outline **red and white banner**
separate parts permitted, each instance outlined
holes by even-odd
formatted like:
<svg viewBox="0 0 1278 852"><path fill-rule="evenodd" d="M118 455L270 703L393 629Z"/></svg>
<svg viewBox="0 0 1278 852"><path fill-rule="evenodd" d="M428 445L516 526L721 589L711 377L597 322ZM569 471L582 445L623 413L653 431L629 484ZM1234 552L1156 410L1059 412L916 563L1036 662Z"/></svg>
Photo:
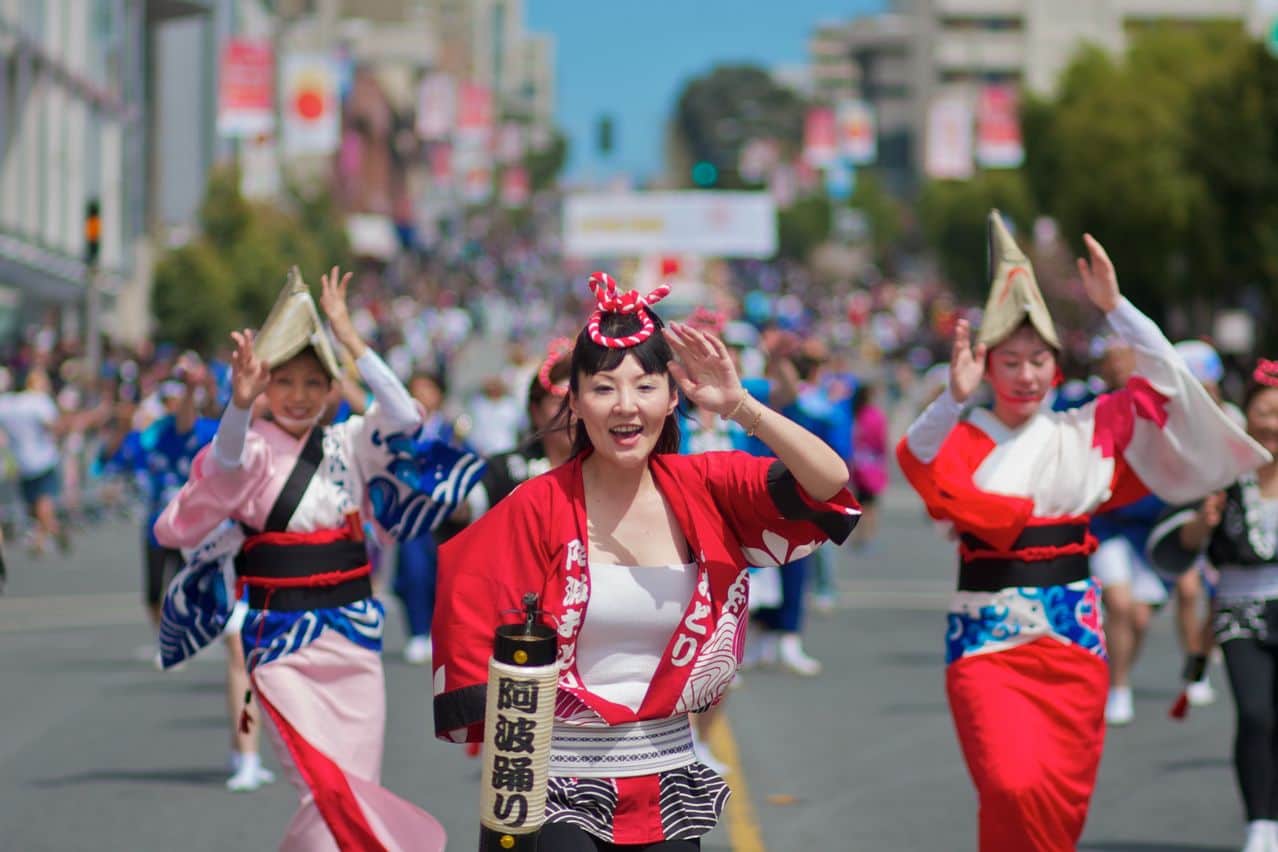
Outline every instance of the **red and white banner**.
<svg viewBox="0 0 1278 852"><path fill-rule="evenodd" d="M456 126L458 106L456 81L450 74L436 72L426 75L421 82L418 92L418 99L415 129L419 138L425 141L435 141L448 139Z"/></svg>
<svg viewBox="0 0 1278 852"><path fill-rule="evenodd" d="M527 204L530 197L530 180L526 169L522 166L513 166L505 169L501 182L501 202L505 207L512 208L522 207Z"/></svg>
<svg viewBox="0 0 1278 852"><path fill-rule="evenodd" d="M451 185L453 176L452 166L453 156L452 144L440 142L431 146L429 152L429 165L432 182L435 186L442 187Z"/></svg>
<svg viewBox="0 0 1278 852"><path fill-rule="evenodd" d="M290 54L283 58L281 76L282 148L284 156L331 154L339 148L341 124L338 94L338 69L332 58L324 54Z"/></svg>
<svg viewBox="0 0 1278 852"><path fill-rule="evenodd" d="M490 89L479 84L467 82L460 85L458 93L457 140L467 147L491 148L494 122L492 93Z"/></svg>
<svg viewBox="0 0 1278 852"><path fill-rule="evenodd" d="M982 90L978 106L977 125L976 158L981 166L991 168L1017 168L1024 162L1024 152L1018 110L1018 96L1015 87L1004 85L989 85Z"/></svg>
<svg viewBox="0 0 1278 852"><path fill-rule="evenodd" d="M835 116L832 109L825 107L814 107L809 110L805 120L803 157L806 163L815 168L821 168L829 163L838 155Z"/></svg>
<svg viewBox="0 0 1278 852"><path fill-rule="evenodd" d="M943 95L934 100L930 106L928 113L924 169L928 176L935 179L969 179L973 173L973 118L972 109L967 99L960 95Z"/></svg>
<svg viewBox="0 0 1278 852"><path fill-rule="evenodd" d="M253 137L273 132L275 124L274 97L274 58L271 44L267 41L233 38L226 42L221 53L218 86L217 130L220 135L236 137Z"/></svg>
<svg viewBox="0 0 1278 852"><path fill-rule="evenodd" d="M499 163L505 164L518 162L523 159L526 147L524 127L516 122L505 122L501 126L496 145L496 158Z"/></svg>
<svg viewBox="0 0 1278 852"><path fill-rule="evenodd" d="M874 112L868 103L858 100L846 100L839 103L836 110L836 137L838 154L855 165L867 165L873 163L877 156L877 135Z"/></svg>

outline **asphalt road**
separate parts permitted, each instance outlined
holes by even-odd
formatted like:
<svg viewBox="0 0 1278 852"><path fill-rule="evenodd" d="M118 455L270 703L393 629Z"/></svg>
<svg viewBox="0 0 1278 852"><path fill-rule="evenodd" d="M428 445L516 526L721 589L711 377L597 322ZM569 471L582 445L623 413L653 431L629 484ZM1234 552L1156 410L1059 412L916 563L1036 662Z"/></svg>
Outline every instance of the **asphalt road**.
<svg viewBox="0 0 1278 852"><path fill-rule="evenodd" d="M160 674L136 657L150 637L139 601L138 533L131 525L117 521L81 534L70 558L32 561L10 546L9 585L0 612L0 851L85 850L253 850L274 848L295 806L294 793L282 781L249 795L224 790L227 743L220 649L174 673ZM840 552L841 605L831 614L811 615L807 647L827 668L820 678L803 679L777 671L751 671L727 703L727 747L739 755L738 797L729 818L703 844L709 852L772 850L962 850L975 848L975 802L950 724L942 686L943 609L954 559L907 492L895 491L888 498L879 548L871 556ZM1111 733L1082 849L1115 852L1223 852L1241 846L1242 819L1229 760L1233 712L1219 668L1213 674L1221 700L1178 725L1164 716L1177 686L1179 657L1166 614L1158 620L1135 677L1137 722ZM401 662L402 626L393 605L386 654L389 709L384 784L436 814L451 834L450 850L475 848L478 764L431 736L429 672Z"/></svg>

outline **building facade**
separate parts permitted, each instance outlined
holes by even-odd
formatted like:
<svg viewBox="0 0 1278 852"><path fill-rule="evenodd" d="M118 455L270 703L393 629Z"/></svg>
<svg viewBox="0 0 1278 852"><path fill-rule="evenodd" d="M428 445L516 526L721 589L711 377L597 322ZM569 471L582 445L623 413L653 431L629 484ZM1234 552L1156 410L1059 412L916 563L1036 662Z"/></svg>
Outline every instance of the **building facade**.
<svg viewBox="0 0 1278 852"><path fill-rule="evenodd" d="M939 96L956 93L974 101L985 84L1010 84L1041 95L1050 94L1075 52L1087 42L1117 53L1125 49L1131 31L1160 22L1238 21L1257 34L1265 27L1260 3L1248 0L987 0L895 0L889 13L816 28L808 50L819 93L830 99L845 96L864 98L875 108L879 127L881 164L894 184L916 184L923 159L923 141L929 105Z"/></svg>

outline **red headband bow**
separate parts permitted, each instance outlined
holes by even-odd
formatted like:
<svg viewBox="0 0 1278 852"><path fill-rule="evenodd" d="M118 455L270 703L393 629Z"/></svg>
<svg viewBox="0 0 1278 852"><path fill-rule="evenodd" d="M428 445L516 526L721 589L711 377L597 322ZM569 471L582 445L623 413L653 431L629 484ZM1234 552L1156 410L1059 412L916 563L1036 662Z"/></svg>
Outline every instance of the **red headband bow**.
<svg viewBox="0 0 1278 852"><path fill-rule="evenodd" d="M701 331L719 336L722 332L727 320L726 314L720 311L711 310L699 305L687 319L687 324Z"/></svg>
<svg viewBox="0 0 1278 852"><path fill-rule="evenodd" d="M539 383L547 393L557 397L567 396L568 389L566 385L557 385L551 382L550 375L555 365L562 359L571 354L573 347L573 341L568 338L556 338L550 342L547 348L546 356L538 372L538 379Z"/></svg>
<svg viewBox="0 0 1278 852"><path fill-rule="evenodd" d="M1278 387L1278 361L1270 360L1261 358L1258 361L1252 375L1253 380L1259 384L1271 387Z"/></svg>
<svg viewBox="0 0 1278 852"><path fill-rule="evenodd" d="M596 309L590 317L587 328L591 340L601 346L615 349L635 346L648 339L655 330L655 325L647 309L670 294L670 285L660 285L645 297L635 290L619 293L615 279L603 272L595 272L590 276L589 285L596 298ZM604 313L634 313L641 320L642 328L633 334L616 338L605 336L601 331L600 326Z"/></svg>

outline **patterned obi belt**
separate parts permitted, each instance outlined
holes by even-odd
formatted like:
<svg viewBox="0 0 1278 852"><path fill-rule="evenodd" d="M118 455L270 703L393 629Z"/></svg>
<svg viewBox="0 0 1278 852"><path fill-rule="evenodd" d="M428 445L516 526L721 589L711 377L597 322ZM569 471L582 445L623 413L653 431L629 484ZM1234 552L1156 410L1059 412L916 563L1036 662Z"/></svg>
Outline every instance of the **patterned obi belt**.
<svg viewBox="0 0 1278 852"><path fill-rule="evenodd" d="M605 778L632 777L655 774L686 766L696 761L689 717L685 714L666 719L642 721L601 727L572 726L556 721L553 730L549 772L552 777Z"/></svg>
<svg viewBox="0 0 1278 852"><path fill-rule="evenodd" d="M372 596L370 566L363 541L355 540L347 527L304 533L263 533L251 536L244 543L241 558L236 560L237 575L249 590L249 607L260 610L293 611L341 607Z"/></svg>
<svg viewBox="0 0 1278 852"><path fill-rule="evenodd" d="M963 533L960 538L959 591L992 592L1007 588L1060 586L1086 579L1089 575L1089 554L1095 550L1096 543L1085 520L1026 527L1008 551L1001 551L972 534Z"/></svg>

